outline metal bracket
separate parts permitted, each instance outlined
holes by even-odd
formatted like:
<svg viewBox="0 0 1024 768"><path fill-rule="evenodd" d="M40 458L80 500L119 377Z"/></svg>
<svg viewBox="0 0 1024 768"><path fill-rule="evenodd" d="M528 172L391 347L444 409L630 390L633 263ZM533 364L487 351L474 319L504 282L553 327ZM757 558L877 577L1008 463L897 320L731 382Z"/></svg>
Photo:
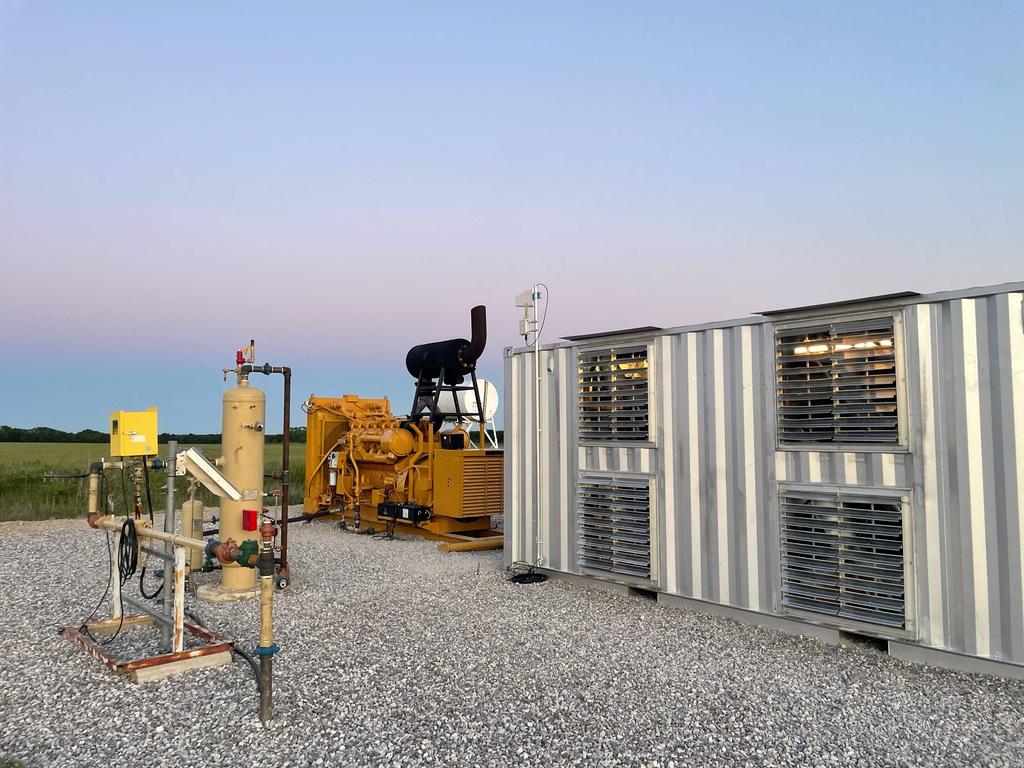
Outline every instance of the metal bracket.
<svg viewBox="0 0 1024 768"><path fill-rule="evenodd" d="M175 472L176 476L183 476L187 473L191 474L209 490L217 496L235 501L256 499L255 491L241 492L220 472L220 470L196 448L191 448L177 454Z"/></svg>

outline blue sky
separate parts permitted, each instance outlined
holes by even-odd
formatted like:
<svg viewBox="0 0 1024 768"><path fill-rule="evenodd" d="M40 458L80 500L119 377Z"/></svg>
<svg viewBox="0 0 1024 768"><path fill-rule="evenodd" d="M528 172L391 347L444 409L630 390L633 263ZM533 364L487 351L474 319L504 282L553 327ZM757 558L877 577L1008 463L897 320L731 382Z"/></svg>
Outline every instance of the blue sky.
<svg viewBox="0 0 1024 768"><path fill-rule="evenodd" d="M308 394L391 394L402 411L411 393L402 360L411 344L467 333L469 306L486 303L493 322L484 375L501 380L500 347L516 342L513 296L538 279L553 290L547 337L653 323L664 326L741 316L757 310L901 290L929 291L1022 279L1024 220L1024 4L1014 3L246 3L37 3L0 1L0 265L5 275L0 327L6 367L0 382L0 424L104 428L108 410L157 404L165 431L217 430L223 369L241 341L256 337L261 358L295 368L296 404Z"/></svg>

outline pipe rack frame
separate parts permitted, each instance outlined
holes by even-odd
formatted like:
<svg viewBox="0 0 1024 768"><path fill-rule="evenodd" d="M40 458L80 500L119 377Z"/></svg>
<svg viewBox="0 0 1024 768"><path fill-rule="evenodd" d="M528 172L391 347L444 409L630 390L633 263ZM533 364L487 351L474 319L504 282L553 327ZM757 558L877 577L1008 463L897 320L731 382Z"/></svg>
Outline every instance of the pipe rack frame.
<svg viewBox="0 0 1024 768"><path fill-rule="evenodd" d="M121 658L113 654L103 645L95 640L93 636L113 634L121 626L122 630L153 626L154 618L148 615L133 614L117 618L91 622L79 627L65 627L62 631L63 636L78 644L91 655L109 669L125 676L132 682L137 683L159 680L187 670L221 666L230 664L232 660L231 654L234 643L232 639L188 621L183 622L183 631L202 640L204 645L190 649L128 659Z"/></svg>
<svg viewBox="0 0 1024 768"><path fill-rule="evenodd" d="M173 561L173 576L170 567L165 567L165 589L168 582L173 583L173 590L166 591L160 608L150 606L144 601L122 596L116 561L122 520L112 515L97 518L92 521L92 527L112 532L111 618L62 629L62 634L79 645L111 670L125 675L134 683L158 680L191 669L219 666L231 663L232 639L185 620L184 615L184 584L186 569L185 549L205 549L205 541L165 531L141 527L136 530L140 539L162 542L167 549L157 555L169 565ZM163 653L131 659L120 658L96 640L95 636L110 635L116 632L160 624ZM186 650L184 646L186 633L203 641L203 645ZM129 607L142 613L122 615L122 601Z"/></svg>

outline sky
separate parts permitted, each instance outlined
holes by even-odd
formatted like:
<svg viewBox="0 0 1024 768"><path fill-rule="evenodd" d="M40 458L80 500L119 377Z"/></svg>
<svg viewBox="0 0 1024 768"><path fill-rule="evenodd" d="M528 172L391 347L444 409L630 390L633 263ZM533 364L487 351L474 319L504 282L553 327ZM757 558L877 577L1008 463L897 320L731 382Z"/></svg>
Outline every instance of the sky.
<svg viewBox="0 0 1024 768"><path fill-rule="evenodd" d="M480 373L501 385L503 347L517 343L515 296L539 280L551 287L545 342L567 335L643 325L672 326L745 316L756 311L905 290L927 292L1024 279L1024 6L1021 2L384 2L53 3L0 1L0 425L106 429L109 411L159 406L161 431L218 431L224 369L241 343L255 337L259 359L294 369L295 408L308 394L389 396L403 414L413 394L403 357L413 344L467 335L471 305L488 305L491 335ZM266 380L271 428L280 415L280 380Z"/></svg>

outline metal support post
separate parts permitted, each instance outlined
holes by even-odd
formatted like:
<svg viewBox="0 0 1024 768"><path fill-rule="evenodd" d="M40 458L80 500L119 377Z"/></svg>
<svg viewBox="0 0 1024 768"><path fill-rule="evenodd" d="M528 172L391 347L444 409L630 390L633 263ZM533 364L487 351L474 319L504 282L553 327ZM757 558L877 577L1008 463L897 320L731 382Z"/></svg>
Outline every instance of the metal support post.
<svg viewBox="0 0 1024 768"><path fill-rule="evenodd" d="M175 534L175 487L177 442L172 440L167 443L168 454L166 462L166 508L163 528L165 533ZM163 571L163 610L169 616L172 609L172 601L176 606L179 591L176 584L177 553L170 542L164 542L164 551L166 556ZM177 647L180 637L173 637L167 625L162 625L161 634L162 649L166 650L170 648L173 640L175 652L181 650ZM180 636L180 623L176 621L174 627L174 634ZM172 557L175 564L175 573L169 568Z"/></svg>
<svg viewBox="0 0 1024 768"><path fill-rule="evenodd" d="M185 548L177 545L174 549L174 563L173 616L173 652L180 652L184 650L184 612L185 608L184 599L185 595L184 584L186 569L186 561Z"/></svg>

